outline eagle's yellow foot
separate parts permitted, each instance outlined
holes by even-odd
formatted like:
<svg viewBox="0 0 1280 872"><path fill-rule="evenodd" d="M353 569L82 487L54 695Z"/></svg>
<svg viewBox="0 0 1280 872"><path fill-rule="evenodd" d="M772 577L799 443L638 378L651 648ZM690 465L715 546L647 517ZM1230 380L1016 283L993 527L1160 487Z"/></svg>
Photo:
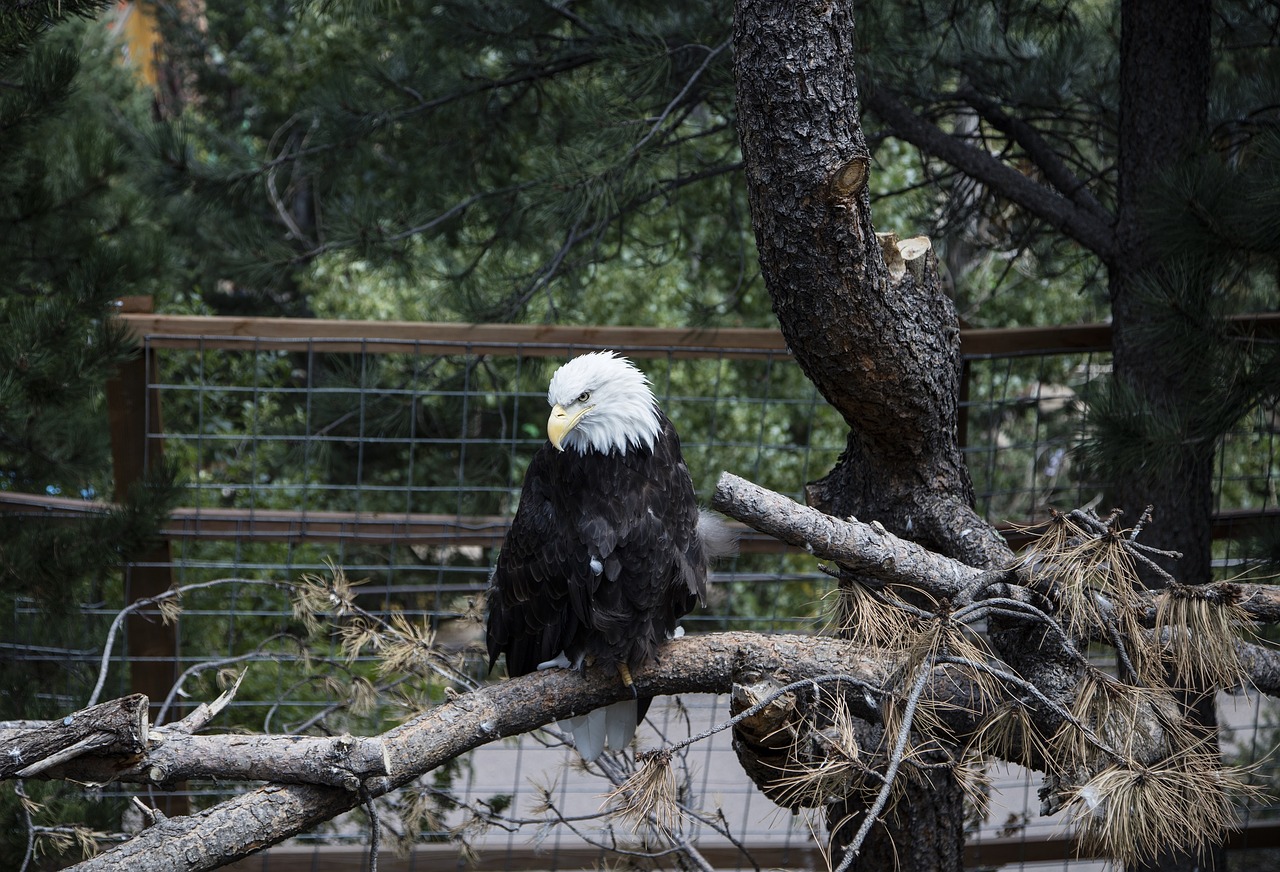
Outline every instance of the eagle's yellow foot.
<svg viewBox="0 0 1280 872"><path fill-rule="evenodd" d="M617 668L622 681L623 685L630 690L633 698L638 696L629 667L624 663L618 663Z"/></svg>

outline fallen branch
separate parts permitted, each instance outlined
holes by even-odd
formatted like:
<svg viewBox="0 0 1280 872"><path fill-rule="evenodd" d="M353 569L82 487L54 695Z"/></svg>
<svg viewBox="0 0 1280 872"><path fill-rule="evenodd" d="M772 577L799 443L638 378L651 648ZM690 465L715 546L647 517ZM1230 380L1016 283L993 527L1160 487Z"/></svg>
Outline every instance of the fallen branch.
<svg viewBox="0 0 1280 872"><path fill-rule="evenodd" d="M888 583L905 584L926 589L937 599L953 599L971 587L982 571L895 536L874 522L862 523L854 519L842 520L801 504L730 473L721 473L712 501L712 508L789 544L805 548L816 557L834 561L861 575Z"/></svg>
<svg viewBox="0 0 1280 872"><path fill-rule="evenodd" d="M712 499L712 507L754 529L804 549L819 559L830 560L864 577L923 590L936 600L949 600L954 608L967 605L979 590L984 578L995 576L896 536L876 523L833 517L725 471L721 476ZM1280 623L1280 586L1223 582L1204 586L1217 589L1224 598L1234 600L1251 620L1261 624ZM1156 591L1134 591L1134 596L1150 600L1143 621L1148 628L1154 621Z"/></svg>
<svg viewBox="0 0 1280 872"><path fill-rule="evenodd" d="M133 760L115 761L114 776L154 781L198 777L307 781L303 784L273 783L187 817L160 820L131 840L73 868L129 872L142 861L149 870L210 870L310 829L365 802L406 785L466 751L502 737L529 732L551 722L589 711L628 695L612 672L548 670L460 694L399 728L369 739L321 739L291 736L193 736L170 730ZM1031 624L1052 622L1012 571L985 573L892 536L878 525L835 519L726 473L716 493L715 507L750 525L888 585L906 585L948 602L949 619L977 620L992 617ZM728 633L673 640L655 661L634 673L635 691L648 697L693 692L727 693L737 684L784 687L793 681L832 677L864 689L861 717L878 719L874 698L901 680L898 657L835 638ZM1067 706L1076 692L1076 679L1044 687L1034 672L1013 668L997 687L971 680L976 671L947 667L928 681L931 715L948 741L963 744L998 706L1034 695L1040 715L1070 721ZM1124 728L1148 744L1128 746L1128 759L1140 767L1168 752L1159 717L1147 710ZM1259 614L1274 608L1272 592L1241 587L1230 594L1236 603L1255 603ZM1273 673L1276 665L1258 649L1246 664ZM66 761L57 772L82 779L85 773ZM1039 648L1025 652L1029 658L1046 658L1047 630ZM181 726L196 726L208 719L203 713Z"/></svg>

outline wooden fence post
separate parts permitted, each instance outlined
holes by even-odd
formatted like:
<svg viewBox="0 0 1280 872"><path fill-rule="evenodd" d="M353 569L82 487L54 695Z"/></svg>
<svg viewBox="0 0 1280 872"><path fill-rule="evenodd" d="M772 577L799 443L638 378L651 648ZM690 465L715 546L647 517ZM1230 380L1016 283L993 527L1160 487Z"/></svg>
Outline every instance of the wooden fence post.
<svg viewBox="0 0 1280 872"><path fill-rule="evenodd" d="M114 476L114 500L121 502L133 484L143 479L146 471L162 457L163 433L158 391L148 389L157 374L155 352L144 346L139 355L120 366L115 377L108 381L106 391ZM130 691L145 694L150 699L153 718L180 674L177 626L164 624L157 609L141 609L126 618L126 652L130 673ZM169 590L173 581L170 544L166 538L125 565L123 571L125 604ZM190 806L186 796L170 794L160 806L167 815L187 814ZM151 298L129 298L123 301L122 311L151 311Z"/></svg>

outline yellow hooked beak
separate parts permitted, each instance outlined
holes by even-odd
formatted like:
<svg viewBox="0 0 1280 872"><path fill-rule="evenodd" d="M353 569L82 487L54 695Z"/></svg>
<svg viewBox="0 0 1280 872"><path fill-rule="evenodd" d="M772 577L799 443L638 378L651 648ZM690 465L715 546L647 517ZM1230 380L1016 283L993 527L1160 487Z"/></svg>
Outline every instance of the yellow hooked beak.
<svg viewBox="0 0 1280 872"><path fill-rule="evenodd" d="M582 419L593 407L585 405L571 413L567 411L557 403L553 408L547 423L547 432L549 440L558 451L563 451L563 441L569 432L574 429Z"/></svg>

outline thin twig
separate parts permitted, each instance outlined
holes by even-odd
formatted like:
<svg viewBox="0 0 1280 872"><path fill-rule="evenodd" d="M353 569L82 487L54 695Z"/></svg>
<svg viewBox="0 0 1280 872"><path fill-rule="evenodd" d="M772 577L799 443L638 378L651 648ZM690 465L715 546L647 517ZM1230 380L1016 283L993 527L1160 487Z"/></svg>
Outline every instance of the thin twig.
<svg viewBox="0 0 1280 872"><path fill-rule="evenodd" d="M1181 554L1174 552L1166 552L1148 548L1130 540L1121 540L1126 552L1134 559L1140 562L1158 575L1166 585L1176 584L1177 580L1168 572L1143 553L1142 550L1168 557L1180 558Z"/></svg>
<svg viewBox="0 0 1280 872"><path fill-rule="evenodd" d="M291 734L303 734L312 727L322 722L329 716L351 705L351 700L349 698L328 704L309 718L299 723L292 725L283 724L284 729ZM384 697L386 693L411 680L412 676L402 675L385 684L375 685L374 688L380 698ZM268 721L280 703L275 703L267 717Z"/></svg>
<svg viewBox="0 0 1280 872"><path fill-rule="evenodd" d="M884 781L872 805L866 810L862 824L846 849L841 862L834 872L846 872L856 858L868 834L885 806L896 779L897 772L905 756L905 751L917 707L932 671L932 664L922 664L905 705L901 724L884 775Z"/></svg>
<svg viewBox="0 0 1280 872"><path fill-rule="evenodd" d="M27 843L23 861L18 872L27 872L34 855L36 836L35 826L28 805L23 781L19 779L14 782L15 793L18 799L18 803L27 835Z"/></svg>
<svg viewBox="0 0 1280 872"><path fill-rule="evenodd" d="M364 782L362 782L359 791L369 817L370 825L369 872L377 872L378 861L380 846L380 830L379 817L375 802Z"/></svg>
<svg viewBox="0 0 1280 872"><path fill-rule="evenodd" d="M439 676L471 690L477 689L480 685L477 681L442 658L433 647L421 644L420 640L414 640L415 647L421 648L426 654L426 663L430 670ZM394 637L403 638L403 634L396 630L394 626L384 618L357 605L353 599L343 601L343 606L351 613L375 624L385 633Z"/></svg>
<svg viewBox="0 0 1280 872"><path fill-rule="evenodd" d="M1108 620L1104 624L1109 640L1116 651L1122 668L1125 672L1128 680L1137 684L1140 675L1129 657L1123 634L1120 632L1120 628L1114 621Z"/></svg>
<svg viewBox="0 0 1280 872"><path fill-rule="evenodd" d="M985 672L995 678L1019 688L1023 693L1032 697L1049 711L1076 727L1101 751L1117 762L1125 763L1127 758L1103 740L1089 727L1082 722L1069 710L1051 700L1033 684L1010 672L968 659L944 655L937 658L937 664L947 664L962 665Z"/></svg>
<svg viewBox="0 0 1280 872"><path fill-rule="evenodd" d="M1109 526L1101 519L1096 516L1093 512L1080 509L1074 509L1067 514L1069 518L1078 522L1084 527L1088 528L1092 532L1098 535L1104 535L1110 531Z"/></svg>
<svg viewBox="0 0 1280 872"><path fill-rule="evenodd" d="M182 693L182 688L186 680L202 672L248 661L280 661L284 655L264 652L261 647L279 638L293 639L293 637L283 634L276 634L264 640L254 651L239 655L215 660L197 662L188 668L177 678L153 720L153 727L162 726L175 697Z"/></svg>
<svg viewBox="0 0 1280 872"><path fill-rule="evenodd" d="M273 160L265 175L264 186L270 202L279 219L298 242L305 245L311 244L291 214L278 193L276 182L277 172L282 163ZM274 152L277 140L294 126L301 117L296 112L273 133L266 150L267 155ZM281 159L285 157L286 145L280 152Z"/></svg>
<svg viewBox="0 0 1280 872"><path fill-rule="evenodd" d="M719 45L709 50L707 55L697 69L693 72L677 94L670 100L643 138L634 144L627 155L627 161L635 156L646 143L655 136L663 123L670 115L673 110L688 93L717 56L731 45L732 39L727 39Z"/></svg>
<svg viewBox="0 0 1280 872"><path fill-rule="evenodd" d="M1145 508L1139 519L1130 532L1129 541L1134 541L1138 539L1146 525L1152 520L1153 516L1154 506L1149 504Z"/></svg>
<svg viewBox="0 0 1280 872"><path fill-rule="evenodd" d="M181 596L190 591L226 584L236 583L254 585L263 585L288 590L289 586L280 582L266 580L231 577L210 580L172 588L155 596L138 600L122 609L114 618L108 630L101 659L97 681L89 699L84 707L90 707L97 704L105 684L111 655L116 637L125 618L130 614L140 609Z"/></svg>
<svg viewBox="0 0 1280 872"><path fill-rule="evenodd" d="M971 623L993 614L1008 617L1016 617L1038 621L1058 636L1066 652L1079 662L1087 664L1087 657L1079 651L1074 642L1059 622L1037 607L1013 598L999 597L992 597L957 610L952 619L966 623Z"/></svg>
<svg viewBox="0 0 1280 872"><path fill-rule="evenodd" d="M821 684L838 683L847 683L860 687L869 694L883 695L887 692L867 682L849 675L833 674L798 680L773 691L760 701L734 716L699 733L677 742L662 750L675 752L703 740L732 727L743 720L757 714L785 694Z"/></svg>

